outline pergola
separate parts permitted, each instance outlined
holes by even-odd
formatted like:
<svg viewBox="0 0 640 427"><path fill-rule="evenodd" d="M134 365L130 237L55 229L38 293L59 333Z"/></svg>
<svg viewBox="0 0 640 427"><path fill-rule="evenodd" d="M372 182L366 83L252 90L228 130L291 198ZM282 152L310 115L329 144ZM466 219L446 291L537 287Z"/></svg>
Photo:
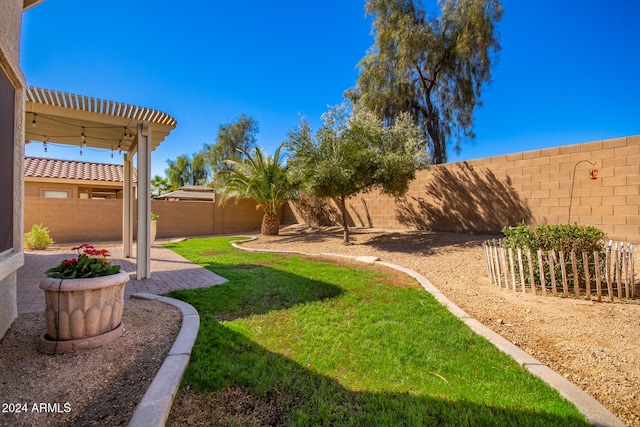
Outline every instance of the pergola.
<svg viewBox="0 0 640 427"><path fill-rule="evenodd" d="M130 258L133 246L133 205L135 198L133 189L132 170L133 158L137 153L137 263L136 274L138 280L150 278L150 198L151 154L177 125L176 120L168 114L147 108L41 88L29 87L26 91L25 116L25 135L26 143L40 141L45 144L50 142L77 146L81 150L85 147L122 151L124 160L123 213L123 237L124 255Z"/></svg>

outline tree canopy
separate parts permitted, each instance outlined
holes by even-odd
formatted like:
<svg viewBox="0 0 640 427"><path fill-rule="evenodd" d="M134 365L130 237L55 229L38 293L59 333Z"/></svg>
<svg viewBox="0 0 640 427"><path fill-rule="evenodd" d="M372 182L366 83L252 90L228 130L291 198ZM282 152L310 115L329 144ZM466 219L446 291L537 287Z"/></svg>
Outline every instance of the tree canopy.
<svg viewBox="0 0 640 427"><path fill-rule="evenodd" d="M207 183L210 173L209 169L206 163L202 152L194 153L192 157L185 155L180 155L174 160L167 160L168 167L165 171L170 187L173 190L186 185L204 185Z"/></svg>
<svg viewBox="0 0 640 427"><path fill-rule="evenodd" d="M161 195L165 193L171 189L171 186L167 178L163 177L159 175L155 175L150 181L151 191L151 198L156 197Z"/></svg>
<svg viewBox="0 0 640 427"><path fill-rule="evenodd" d="M379 187L384 192L398 197L406 192L410 181L414 178L422 143L420 132L407 113L401 113L390 127L385 127L382 121L373 112L363 109L358 109L350 115L346 105L331 108L323 116L323 125L314 135L308 122L302 117L297 127L288 132L287 148L292 152L288 162L289 172L302 183L302 188L311 195L322 198L332 198L336 200L341 210L345 242L349 242L349 234L346 207L346 200L357 193Z"/></svg>
<svg viewBox="0 0 640 427"><path fill-rule="evenodd" d="M226 160L232 160L241 161L246 154L256 147L256 135L259 130L258 122L248 115L242 114L236 121L219 126L215 144L207 144L203 147L202 152L213 173L213 181L217 181L218 174L223 171L229 169Z"/></svg>
<svg viewBox="0 0 640 427"><path fill-rule="evenodd" d="M355 88L348 90L345 95L353 102L362 104L390 124L403 112L409 113L420 127L425 137L425 147L433 163L444 163L447 159L447 144L452 143L457 152L462 142L474 139L473 124L475 107L481 105L482 86L491 80L492 58L500 49L496 26L502 16L502 6L499 0L439 0L440 16L430 16L424 9L419 0L366 0L365 11L373 16L372 31L375 37L373 46L359 64L360 72Z"/></svg>

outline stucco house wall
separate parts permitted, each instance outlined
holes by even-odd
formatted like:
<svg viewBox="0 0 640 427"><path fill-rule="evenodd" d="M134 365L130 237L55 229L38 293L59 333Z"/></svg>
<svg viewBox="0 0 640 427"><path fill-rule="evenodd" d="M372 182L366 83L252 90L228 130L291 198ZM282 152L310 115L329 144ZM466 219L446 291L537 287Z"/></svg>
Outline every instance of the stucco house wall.
<svg viewBox="0 0 640 427"><path fill-rule="evenodd" d="M17 269L24 264L23 243L23 177L22 173L24 138L24 105L26 81L20 67L20 40L23 10L38 2L33 0L1 0L0 5L0 77L3 87L0 114L13 115L13 136L9 127L3 127L0 132L8 132L2 136L8 143L0 145L0 156L8 160L5 166L12 165L12 173L2 174L0 185L5 191L2 196L12 201L12 211L0 226L4 234L11 233L11 238L7 248L0 249L0 338L2 338L17 316L16 290L17 282ZM5 117L10 123L11 117Z"/></svg>
<svg viewBox="0 0 640 427"><path fill-rule="evenodd" d="M114 164L34 157L25 157L24 164L24 185L25 197L58 197L88 199L122 199L124 195L123 187L124 177L124 170L122 165ZM137 175L134 167L133 171L134 195L137 181Z"/></svg>

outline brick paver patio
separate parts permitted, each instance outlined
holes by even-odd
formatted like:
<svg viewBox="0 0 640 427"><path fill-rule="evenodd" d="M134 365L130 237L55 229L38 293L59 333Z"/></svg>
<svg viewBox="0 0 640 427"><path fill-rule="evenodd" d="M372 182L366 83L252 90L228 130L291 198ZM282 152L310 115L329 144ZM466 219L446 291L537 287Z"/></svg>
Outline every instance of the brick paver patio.
<svg viewBox="0 0 640 427"><path fill-rule="evenodd" d="M97 249L107 248L111 254L110 261L121 266L122 269L130 274L130 279L125 288L125 299L136 293L164 294L173 290L206 287L227 282L224 278L187 260L169 249L157 245L151 247L151 278L143 280L135 280L136 265L135 258L124 258L122 244L96 244ZM78 254L69 248L52 250L25 252L25 264L18 270L17 281L17 298L18 314L43 311L45 307L44 293L39 287L39 282L46 270L59 264L62 260L72 258Z"/></svg>

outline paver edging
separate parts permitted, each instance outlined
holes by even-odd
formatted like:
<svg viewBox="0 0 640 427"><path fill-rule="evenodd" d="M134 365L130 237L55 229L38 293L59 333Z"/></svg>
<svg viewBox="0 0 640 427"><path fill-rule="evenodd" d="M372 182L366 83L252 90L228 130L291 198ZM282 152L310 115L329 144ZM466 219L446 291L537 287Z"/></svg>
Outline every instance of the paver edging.
<svg viewBox="0 0 640 427"><path fill-rule="evenodd" d="M601 427L625 427L625 424L603 405L590 395L564 377L530 355L468 314L450 300L425 277L419 273L400 265L379 261L374 263L406 273L416 279L426 291L476 333L489 341L498 349L512 358L530 372L558 391L561 396L573 404L587 419L591 425ZM231 241L232 246L238 249L254 252L287 253L295 253L305 255L332 256L356 259L356 256L341 255L325 253L315 254L293 251L282 251L242 247L239 243L257 240L256 236L238 236L248 238L249 240Z"/></svg>
<svg viewBox="0 0 640 427"><path fill-rule="evenodd" d="M175 299L146 293L131 294L131 298L154 300L170 305L180 310L182 317L182 324L177 337L167 356L143 397L136 407L129 423L131 427L161 427L165 425L185 370L189 362L192 349L198 332L200 320L197 310L188 303Z"/></svg>

